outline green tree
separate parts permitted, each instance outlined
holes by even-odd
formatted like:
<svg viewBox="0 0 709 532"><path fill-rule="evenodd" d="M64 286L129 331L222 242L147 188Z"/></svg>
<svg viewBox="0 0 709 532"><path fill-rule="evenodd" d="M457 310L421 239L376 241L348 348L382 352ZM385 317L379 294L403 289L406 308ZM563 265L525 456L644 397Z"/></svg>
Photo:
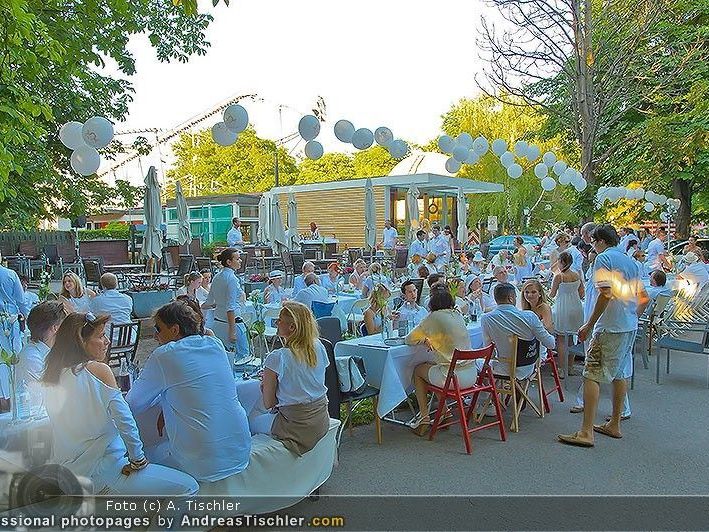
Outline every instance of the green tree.
<svg viewBox="0 0 709 532"><path fill-rule="evenodd" d="M398 160L392 158L387 150L380 146L376 145L365 150L359 151L354 154L353 160L355 172L355 176L360 177L368 177L387 176L396 165Z"/></svg>
<svg viewBox="0 0 709 532"><path fill-rule="evenodd" d="M325 153L321 158L316 160L306 159L301 162L298 167L298 175L296 181L297 184L305 184L330 181L352 179L355 175L355 166L351 157L347 154L335 152Z"/></svg>
<svg viewBox="0 0 709 532"><path fill-rule="evenodd" d="M209 44L205 39L205 30L212 19L211 15L185 12L186 6L167 0L77 0L70 2L59 0L4 0L0 5L0 227L35 226L39 220L55 215L71 216L89 212L99 206L114 203L121 193L102 183L96 176L80 177L70 170L69 152L58 140L59 125L71 120L83 121L98 114L118 122L126 115L133 88L129 80L105 76L101 70L108 58L115 61L121 74L129 76L135 73L135 61L127 46L130 35L146 33L160 61L186 61L193 54L204 55Z"/></svg>

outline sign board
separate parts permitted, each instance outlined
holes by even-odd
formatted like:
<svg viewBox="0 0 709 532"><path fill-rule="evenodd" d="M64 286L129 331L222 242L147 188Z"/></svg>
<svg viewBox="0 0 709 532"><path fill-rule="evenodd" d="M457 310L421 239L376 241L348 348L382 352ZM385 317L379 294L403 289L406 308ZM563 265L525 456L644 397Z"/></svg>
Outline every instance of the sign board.
<svg viewBox="0 0 709 532"><path fill-rule="evenodd" d="M498 229L498 221L497 216L488 216L487 224L487 228L489 232L496 232Z"/></svg>

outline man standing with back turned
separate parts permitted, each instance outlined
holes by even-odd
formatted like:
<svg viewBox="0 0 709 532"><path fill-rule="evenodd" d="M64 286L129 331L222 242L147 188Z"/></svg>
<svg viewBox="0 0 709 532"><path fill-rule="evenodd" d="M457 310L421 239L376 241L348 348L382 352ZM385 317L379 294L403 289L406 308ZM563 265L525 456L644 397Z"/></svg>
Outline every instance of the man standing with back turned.
<svg viewBox="0 0 709 532"><path fill-rule="evenodd" d="M639 318L649 301L639 276L639 270L634 261L616 247L619 242L618 234L612 226L607 224L596 227L591 234L592 245L598 254L593 266L593 276L597 298L589 319L578 331L579 340L584 341L590 336L584 371L584 417L581 430L571 434L557 436L562 443L584 447L594 447L594 431L617 439L622 437L620 426L622 408L627 388L626 379L632 375L632 352ZM600 391L601 382L613 382L613 409L610 421L602 425L594 425Z"/></svg>

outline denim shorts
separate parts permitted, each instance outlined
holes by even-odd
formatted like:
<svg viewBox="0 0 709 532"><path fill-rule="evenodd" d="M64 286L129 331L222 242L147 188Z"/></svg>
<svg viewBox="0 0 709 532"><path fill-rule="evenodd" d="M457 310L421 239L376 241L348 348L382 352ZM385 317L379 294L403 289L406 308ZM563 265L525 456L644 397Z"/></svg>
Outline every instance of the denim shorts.
<svg viewBox="0 0 709 532"><path fill-rule="evenodd" d="M608 383L614 380L629 378L632 374L632 355L634 342L637 331L620 332L594 331L588 347L583 375L587 379L600 383Z"/></svg>

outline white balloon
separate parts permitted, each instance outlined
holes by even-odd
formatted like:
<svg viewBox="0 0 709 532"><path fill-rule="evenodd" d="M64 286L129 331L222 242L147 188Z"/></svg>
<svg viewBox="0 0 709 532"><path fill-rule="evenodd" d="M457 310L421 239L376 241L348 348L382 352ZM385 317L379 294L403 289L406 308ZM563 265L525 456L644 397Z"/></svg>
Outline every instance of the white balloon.
<svg viewBox="0 0 709 532"><path fill-rule="evenodd" d="M68 148L74 150L86 145L82 135L83 124L76 121L71 121L64 124L59 131L59 138L63 145Z"/></svg>
<svg viewBox="0 0 709 532"><path fill-rule="evenodd" d="M238 104L231 104L224 110L223 117L223 121L225 124L232 132L239 133L243 131L247 128L249 119L247 110L242 106Z"/></svg>
<svg viewBox="0 0 709 532"><path fill-rule="evenodd" d="M114 135L114 131L113 124L105 118L96 116L91 118L85 122L82 128L82 136L85 143L94 148L102 148L108 146Z"/></svg>
<svg viewBox="0 0 709 532"><path fill-rule="evenodd" d="M466 132L462 132L455 139L458 145L462 145L469 150L473 148L473 139L470 134Z"/></svg>
<svg viewBox="0 0 709 532"><path fill-rule="evenodd" d="M545 164L549 167L552 167L556 161L557 160L556 155L552 152L547 152L543 155L542 159L544 163Z"/></svg>
<svg viewBox="0 0 709 532"><path fill-rule="evenodd" d="M455 159L451 157L447 160L445 164L445 168L449 173L454 174L458 172L462 166L460 162Z"/></svg>
<svg viewBox="0 0 709 532"><path fill-rule="evenodd" d="M678 208L680 207L682 203L680 199L673 199L673 203L676 208Z"/></svg>
<svg viewBox="0 0 709 532"><path fill-rule="evenodd" d="M653 199L655 195L654 192L650 191L646 191L644 198L649 202L651 202Z"/></svg>
<svg viewBox="0 0 709 532"><path fill-rule="evenodd" d="M485 154L489 149L489 143L487 139L482 136L478 136L473 142L472 148L477 154L481 156Z"/></svg>
<svg viewBox="0 0 709 532"><path fill-rule="evenodd" d="M660 205L664 205L667 201L668 199L666 195L660 194L657 199L658 199L657 203Z"/></svg>
<svg viewBox="0 0 709 532"><path fill-rule="evenodd" d="M72 153L70 160L71 165L74 170L81 175L86 176L94 174L98 169L100 165L100 156L98 152L95 148L86 145L79 148Z"/></svg>
<svg viewBox="0 0 709 532"><path fill-rule="evenodd" d="M530 144L526 152L526 158L531 162L532 162L539 158L541 153L540 149L538 146Z"/></svg>
<svg viewBox="0 0 709 532"><path fill-rule="evenodd" d="M540 179L544 179L548 174L548 168L545 164L541 163L538 163L534 168L534 172L536 176Z"/></svg>
<svg viewBox="0 0 709 532"><path fill-rule="evenodd" d="M572 179L574 175L572 171L568 171L572 169L567 169L567 170L562 173L562 174L558 176L558 180L561 185L569 185L572 181Z"/></svg>
<svg viewBox="0 0 709 532"><path fill-rule="evenodd" d="M541 180L541 186L545 191L549 191L553 190L556 186L556 181L552 178L548 176Z"/></svg>
<svg viewBox="0 0 709 532"><path fill-rule="evenodd" d="M644 210L647 212L651 212L653 211L655 207L653 203L649 202L648 202L644 204Z"/></svg>
<svg viewBox="0 0 709 532"><path fill-rule="evenodd" d="M400 139L396 139L389 144L387 148L392 158L399 159L405 157L408 150L408 146L406 142Z"/></svg>
<svg viewBox="0 0 709 532"><path fill-rule="evenodd" d="M357 129L352 137L352 143L355 148L362 150L369 148L373 144L374 140L373 134L370 129L365 128Z"/></svg>
<svg viewBox="0 0 709 532"><path fill-rule="evenodd" d="M644 188L640 187L637 189L636 190L636 199L643 199L645 195L645 191Z"/></svg>
<svg viewBox="0 0 709 532"><path fill-rule="evenodd" d="M479 155L473 150L469 150L467 154L466 158L463 162L467 164L476 164L478 163L480 159L480 155Z"/></svg>
<svg viewBox="0 0 709 532"><path fill-rule="evenodd" d="M514 155L513 153L509 151L505 151L500 157L500 161L503 167L507 168L514 163Z"/></svg>
<svg viewBox="0 0 709 532"><path fill-rule="evenodd" d="M337 139L345 143L351 143L353 136L355 132L355 127L350 121L342 119L336 122L334 126L334 133Z"/></svg>
<svg viewBox="0 0 709 532"><path fill-rule="evenodd" d="M514 152L517 157L521 158L526 156L527 152L529 146L527 142L523 141L517 141L514 146Z"/></svg>
<svg viewBox="0 0 709 532"><path fill-rule="evenodd" d="M507 173L510 178L515 179L517 179L522 176L523 170L522 166L516 163L514 163L507 168Z"/></svg>
<svg viewBox="0 0 709 532"><path fill-rule="evenodd" d="M582 177L579 182L574 184L575 189L579 192L581 192L587 188L587 181Z"/></svg>
<svg viewBox="0 0 709 532"><path fill-rule="evenodd" d="M387 127L381 126L376 129L374 133L374 137L376 142L381 146L386 147L390 145L393 140L393 135L391 130Z"/></svg>
<svg viewBox="0 0 709 532"><path fill-rule="evenodd" d="M468 149L464 146L457 144L452 151L452 154L455 159L460 162L464 162L468 155Z"/></svg>
<svg viewBox="0 0 709 532"><path fill-rule="evenodd" d="M442 152L451 154L456 145L456 143L454 139L447 135L441 135L438 140L438 146Z"/></svg>
<svg viewBox="0 0 709 532"><path fill-rule="evenodd" d="M499 157L507 150L507 142L502 139L495 139L492 144L492 149L493 153Z"/></svg>
<svg viewBox="0 0 709 532"><path fill-rule="evenodd" d="M320 131L320 123L318 119L313 115L304 115L300 120L298 126L298 130L301 136L304 140L309 141L315 139L318 135Z"/></svg>
<svg viewBox="0 0 709 532"><path fill-rule="evenodd" d="M553 171L557 176L561 177L568 167L568 165L565 161L558 160L554 163L553 167Z"/></svg>
<svg viewBox="0 0 709 532"><path fill-rule="evenodd" d="M222 122L218 122L213 126L211 131L212 137L215 143L221 146L228 146L233 144L237 141L238 134L232 131Z"/></svg>
<svg viewBox="0 0 709 532"><path fill-rule="evenodd" d="M309 140L305 145L304 149L306 157L310 159L315 160L319 159L323 155L324 151L323 147L321 143L315 140Z"/></svg>

